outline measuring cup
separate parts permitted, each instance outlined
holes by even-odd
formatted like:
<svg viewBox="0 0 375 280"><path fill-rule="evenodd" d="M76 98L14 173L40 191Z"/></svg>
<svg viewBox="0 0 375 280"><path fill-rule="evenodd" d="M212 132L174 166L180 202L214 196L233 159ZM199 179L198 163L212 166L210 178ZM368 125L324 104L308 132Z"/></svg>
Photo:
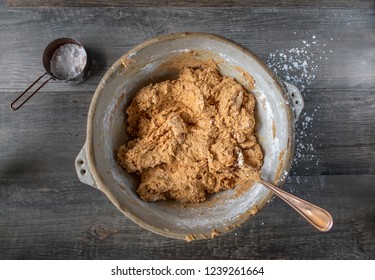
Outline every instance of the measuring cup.
<svg viewBox="0 0 375 280"><path fill-rule="evenodd" d="M78 84L84 81L89 75L91 68L91 63L87 52L83 46L80 42L74 39L70 38L60 38L55 40L48 44L44 51L42 59L45 72L38 78L23 92L14 100L10 106L12 110L17 110L21 107L32 97L45 85L51 80L53 80L67 84L73 85ZM75 44L82 47L85 51L87 60L83 70L80 74L72 79L62 79L54 76L51 70L51 59L55 51L61 46L66 44ZM32 87L46 75L50 77L43 82L40 86L23 101L19 105L16 104Z"/></svg>

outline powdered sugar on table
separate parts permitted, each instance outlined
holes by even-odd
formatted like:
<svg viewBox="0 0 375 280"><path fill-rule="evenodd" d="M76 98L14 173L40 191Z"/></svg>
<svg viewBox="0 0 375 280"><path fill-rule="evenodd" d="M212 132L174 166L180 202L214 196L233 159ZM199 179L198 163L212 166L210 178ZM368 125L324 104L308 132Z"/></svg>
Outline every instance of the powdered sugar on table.
<svg viewBox="0 0 375 280"><path fill-rule="evenodd" d="M314 80L321 70L321 67L333 52L327 45L329 45L329 40L323 43L319 42L320 36L308 32L300 34L293 33L298 37L303 36L290 48L276 50L268 55L267 66L274 71L277 76L299 88L304 98L314 87ZM302 113L297 124L296 135L296 147L294 160L294 164L298 164L301 160L306 164L305 169L307 170L314 165L319 165L319 159L317 158L314 140L317 137L310 134L316 112L321 108L320 103L314 108L309 108L309 110ZM334 39L330 37L330 42Z"/></svg>

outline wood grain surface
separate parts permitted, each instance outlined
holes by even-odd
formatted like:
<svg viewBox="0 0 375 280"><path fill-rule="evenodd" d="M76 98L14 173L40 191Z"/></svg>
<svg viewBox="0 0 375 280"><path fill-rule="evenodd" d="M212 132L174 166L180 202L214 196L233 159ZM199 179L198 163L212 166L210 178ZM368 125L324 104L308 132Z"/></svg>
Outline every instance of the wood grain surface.
<svg viewBox="0 0 375 280"><path fill-rule="evenodd" d="M183 7L170 0L171 8L161 1L151 7L141 7L155 1L144 1L137 7L129 2L109 1L107 5L124 7L56 7L30 8L26 6L70 6L73 1L7 1L0 6L0 243L0 259L375 259L375 22L373 1L317 1L302 1L294 5L291 0L279 5L272 5L271 1L223 1L225 7L215 7L212 0L210 7L199 7L198 1L185 1ZM190 243L165 238L144 230L120 214L102 193L79 182L74 169L74 160L85 141L87 115L93 92L107 69L124 53L145 40L156 35L182 31L198 31L215 33L233 40L250 49L268 64L272 61L272 54L288 53L293 49L306 49L315 68L310 68L309 76L297 82L296 86L303 89L305 109L296 127L296 158L285 189L329 210L334 218L333 230L324 234L317 232L280 200L276 199L257 216L237 230L214 239ZM9 105L15 97L43 72L41 57L45 46L53 39L64 36L76 38L84 44L94 59L92 75L85 83L75 86L51 82L19 111L10 110ZM274 71L283 79L289 78L282 65ZM99 6L97 1L73 2L86 6Z"/></svg>
<svg viewBox="0 0 375 280"><path fill-rule="evenodd" d="M132 7L158 7L162 6L175 7L253 7L320 7L349 8L374 8L374 2L370 0L337 0L333 1L327 0L320 0L316 1L308 0L285 0L281 1L265 0L228 0L224 1L212 0L207 0L203 1L199 0L148 0L113 0L109 1L95 0L26 0L5 0L5 3L10 6L21 7L54 7L58 6L77 7L86 7L91 6L104 7L109 6Z"/></svg>

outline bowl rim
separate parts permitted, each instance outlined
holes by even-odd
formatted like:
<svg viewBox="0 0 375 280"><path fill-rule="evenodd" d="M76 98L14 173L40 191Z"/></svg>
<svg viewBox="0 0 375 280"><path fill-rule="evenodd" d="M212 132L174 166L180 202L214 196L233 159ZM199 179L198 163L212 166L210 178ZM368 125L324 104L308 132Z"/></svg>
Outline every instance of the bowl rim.
<svg viewBox="0 0 375 280"><path fill-rule="evenodd" d="M163 42L186 37L202 37L228 44L234 47L256 61L266 72L272 79L282 97L286 100L291 101L282 82L265 64L259 57L247 48L232 40L217 34L202 32L176 32L153 37L141 43L129 50L114 62L114 63L106 72L97 87L91 101L87 119L86 141L85 143L86 147L87 161L94 180L99 188L108 198L124 215L135 223L150 231L166 237L177 239L186 239L187 234L179 233L174 232L153 226L141 218L136 214L129 211L111 192L107 187L95 164L93 133L95 111L101 94L104 88L99 85L104 84L118 68L122 66L122 60L130 57L135 53L158 42ZM291 105L285 106L289 127L288 139L286 151L286 157L281 168L289 171L291 167L294 154L294 136L295 131L294 124L294 118ZM258 206L258 212L271 202L274 196L273 192L269 192L260 202ZM239 224L232 227L219 230L220 234L228 232L242 225ZM243 222L248 222L254 214L244 213ZM283 187L285 180L282 179L282 174L278 174L278 186ZM205 239L209 237L199 234L192 239Z"/></svg>

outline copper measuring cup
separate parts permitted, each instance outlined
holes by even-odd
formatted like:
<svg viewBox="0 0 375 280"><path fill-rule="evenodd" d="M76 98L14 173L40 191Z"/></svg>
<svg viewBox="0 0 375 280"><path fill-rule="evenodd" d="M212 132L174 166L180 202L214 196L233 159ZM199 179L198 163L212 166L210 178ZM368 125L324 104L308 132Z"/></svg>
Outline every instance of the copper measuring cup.
<svg viewBox="0 0 375 280"><path fill-rule="evenodd" d="M89 75L91 68L91 63L87 52L83 45L78 41L72 38L60 38L55 40L48 44L44 51L42 59L45 72L38 78L23 92L12 102L10 106L12 110L17 110L21 107L32 97L45 85L50 81L53 80L72 85L78 84L84 81ZM50 66L51 59L54 53L60 46L66 44L75 44L83 47L86 53L86 64L82 72L77 76L72 79L62 79L54 76L51 70L51 64ZM50 77L43 82L40 86L23 101L17 105L17 102L38 82L46 75Z"/></svg>

